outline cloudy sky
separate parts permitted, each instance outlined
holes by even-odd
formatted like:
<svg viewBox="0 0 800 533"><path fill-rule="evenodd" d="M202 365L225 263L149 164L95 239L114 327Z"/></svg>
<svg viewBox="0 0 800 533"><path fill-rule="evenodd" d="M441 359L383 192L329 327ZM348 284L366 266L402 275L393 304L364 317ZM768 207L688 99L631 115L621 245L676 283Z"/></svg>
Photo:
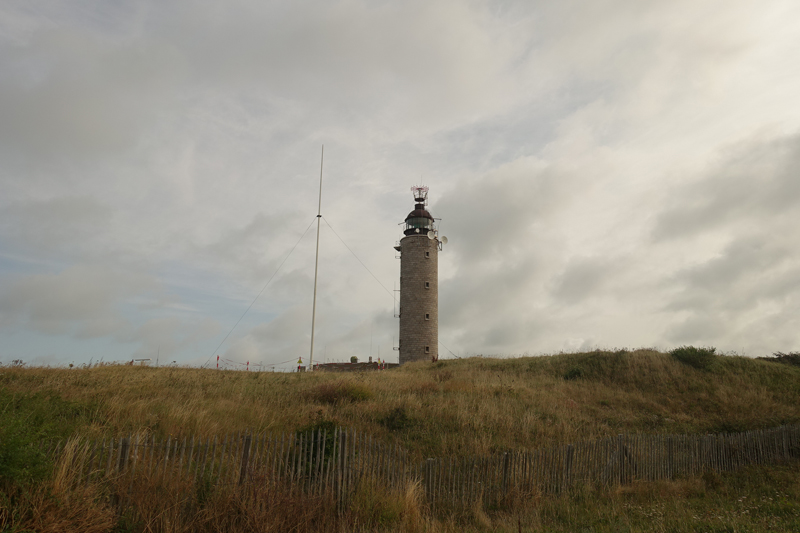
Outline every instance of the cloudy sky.
<svg viewBox="0 0 800 533"><path fill-rule="evenodd" d="M370 355L397 361L393 292L400 271L393 247L413 202L409 189L416 183L430 186L430 209L449 241L440 256L440 351L443 356L538 354L599 348L700 345L753 356L800 349L800 2L790 1L448 1L139 2L5 0L0 8L0 362L59 365L158 357L161 364L214 365L217 353L230 369L247 362L287 369L309 352L320 150L325 149L316 357L330 361ZM230 331L271 278L249 313Z"/></svg>

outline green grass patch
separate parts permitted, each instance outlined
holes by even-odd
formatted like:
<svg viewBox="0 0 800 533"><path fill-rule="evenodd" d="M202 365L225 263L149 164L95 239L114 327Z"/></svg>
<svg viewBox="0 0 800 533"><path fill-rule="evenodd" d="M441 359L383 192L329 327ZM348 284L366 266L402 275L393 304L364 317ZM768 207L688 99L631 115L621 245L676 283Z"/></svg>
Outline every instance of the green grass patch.
<svg viewBox="0 0 800 533"><path fill-rule="evenodd" d="M0 391L0 485L25 485L43 479L49 473L51 465L40 448L40 444L46 441L56 439L65 439L71 435L79 428L93 421L96 411L89 406L64 400L54 393L13 393L4 387Z"/></svg>

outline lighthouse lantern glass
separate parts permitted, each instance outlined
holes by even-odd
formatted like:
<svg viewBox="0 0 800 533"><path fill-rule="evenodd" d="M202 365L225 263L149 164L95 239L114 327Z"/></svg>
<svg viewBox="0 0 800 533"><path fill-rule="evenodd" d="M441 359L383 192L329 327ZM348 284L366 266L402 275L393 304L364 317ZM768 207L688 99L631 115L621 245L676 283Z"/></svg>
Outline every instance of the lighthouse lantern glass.
<svg viewBox="0 0 800 533"><path fill-rule="evenodd" d="M427 218L423 217L413 217L406 220L406 229L433 229L433 225L431 220Z"/></svg>

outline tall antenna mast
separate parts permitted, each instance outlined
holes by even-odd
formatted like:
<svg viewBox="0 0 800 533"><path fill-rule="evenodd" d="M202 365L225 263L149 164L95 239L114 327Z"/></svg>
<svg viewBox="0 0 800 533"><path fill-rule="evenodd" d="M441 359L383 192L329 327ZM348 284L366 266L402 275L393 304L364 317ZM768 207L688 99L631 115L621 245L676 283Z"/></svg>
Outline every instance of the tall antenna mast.
<svg viewBox="0 0 800 533"><path fill-rule="evenodd" d="M311 340L308 370L313 372L314 337L315 335L315 323L316 301L317 287L318 267L319 249L320 231L321 209L322 179L323 173L324 151L324 145L322 145L320 172L319 201L318 207L317 224L316 249L314 287L312 311L312 321Z"/></svg>

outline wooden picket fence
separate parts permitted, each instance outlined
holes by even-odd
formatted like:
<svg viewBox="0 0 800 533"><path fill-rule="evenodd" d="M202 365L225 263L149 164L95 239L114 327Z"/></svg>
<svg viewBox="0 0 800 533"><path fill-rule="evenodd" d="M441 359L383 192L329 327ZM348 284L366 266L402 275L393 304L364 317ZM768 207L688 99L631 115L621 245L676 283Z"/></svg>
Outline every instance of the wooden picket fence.
<svg viewBox="0 0 800 533"><path fill-rule="evenodd" d="M700 474L706 471L729 472L753 464L776 464L800 457L800 424L734 434L681 435L626 435L526 452L510 452L487 457L454 457L426 460L421 475L429 505L434 509L455 511L470 507L478 500L487 508L499 508L541 493L558 493L587 485L608 487L642 481L668 480Z"/></svg>
<svg viewBox="0 0 800 533"><path fill-rule="evenodd" d="M510 452L484 457L448 457L414 461L399 446L387 446L368 435L343 428L302 433L256 434L245 433L202 439L192 437L159 439L130 437L81 443L82 453L73 455L72 462L80 483L115 480L120 506L126 501L125 492L134 490L136 478L145 478L150 484L159 480L181 479L190 499L201 483L207 492L225 487L244 488L256 485L332 498L344 507L362 482L402 492L409 482L421 483L428 506L435 513L459 512L479 504L488 509L501 508L542 493L563 493L581 485L610 486L691 476L707 471L727 472L752 464L774 464L800 457L800 424L734 434L685 435L627 435L524 452ZM53 443L47 451L56 456L63 452L63 443Z"/></svg>
<svg viewBox="0 0 800 533"><path fill-rule="evenodd" d="M336 498L343 506L364 479L376 480L383 487L401 490L414 475L408 452L397 446L390 447L363 433L336 427L333 431L315 430L303 433L253 434L247 432L203 439L193 437L157 439L153 437L142 438L131 435L119 439L97 440L72 444L70 462L78 483L111 482L117 488L116 500L121 506L130 500L125 497L137 488L136 479L146 479L145 487L178 480L189 498L201 484L205 492L228 488L245 489L255 484L268 485L272 489L284 491L298 491L327 498ZM67 442L49 442L47 453L55 458L67 452Z"/></svg>

